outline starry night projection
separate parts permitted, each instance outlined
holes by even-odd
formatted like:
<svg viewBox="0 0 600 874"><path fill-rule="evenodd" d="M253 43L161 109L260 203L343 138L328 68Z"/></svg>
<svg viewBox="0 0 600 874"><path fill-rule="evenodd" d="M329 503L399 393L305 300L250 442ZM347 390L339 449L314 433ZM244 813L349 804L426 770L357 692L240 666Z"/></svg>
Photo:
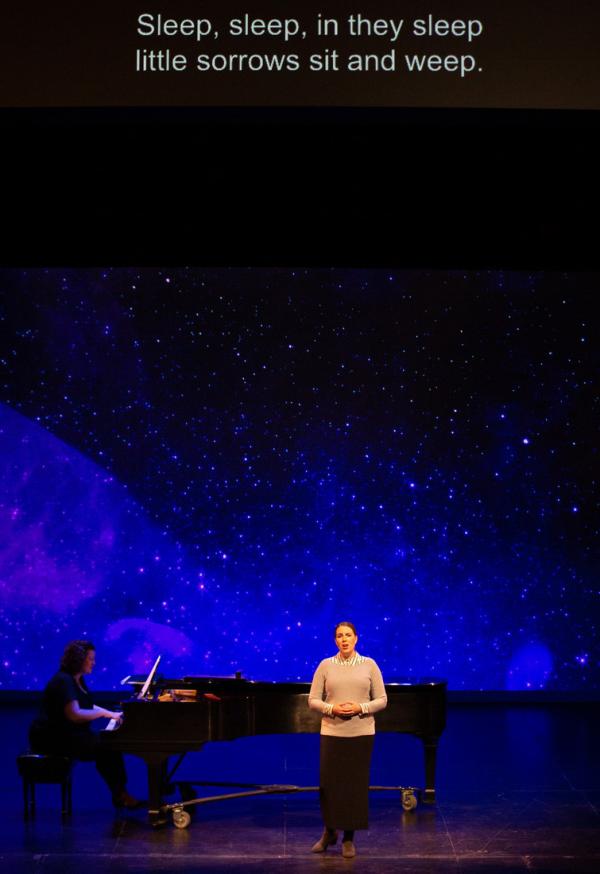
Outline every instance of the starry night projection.
<svg viewBox="0 0 600 874"><path fill-rule="evenodd" d="M0 272L0 496L1 688L40 688L54 670L67 640L89 636L98 648L94 688L113 689L126 673L146 671L159 653L168 676L243 673L247 678L309 681L317 661L333 651L332 625L342 618L357 623L360 653L375 656L387 680L439 676L456 689L599 690L597 536L598 340L593 315L600 274L315 269L8 269Z"/></svg>

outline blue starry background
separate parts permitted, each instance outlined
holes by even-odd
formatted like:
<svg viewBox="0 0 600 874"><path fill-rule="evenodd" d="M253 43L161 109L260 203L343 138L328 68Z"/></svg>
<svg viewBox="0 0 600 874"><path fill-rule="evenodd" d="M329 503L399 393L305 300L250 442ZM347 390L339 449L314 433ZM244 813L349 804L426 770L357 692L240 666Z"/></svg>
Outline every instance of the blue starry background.
<svg viewBox="0 0 600 874"><path fill-rule="evenodd" d="M455 689L544 689L590 691L599 689L598 620L598 338L592 314L599 274L311 269L116 269L3 270L1 274L0 532L1 688L39 688L54 670L67 639L89 636L99 649L94 688L114 689L126 673L145 671L160 652L167 676L243 673L247 678L309 681L319 659L333 652L332 625L343 618L359 626L359 651L377 659L387 680L439 676Z"/></svg>

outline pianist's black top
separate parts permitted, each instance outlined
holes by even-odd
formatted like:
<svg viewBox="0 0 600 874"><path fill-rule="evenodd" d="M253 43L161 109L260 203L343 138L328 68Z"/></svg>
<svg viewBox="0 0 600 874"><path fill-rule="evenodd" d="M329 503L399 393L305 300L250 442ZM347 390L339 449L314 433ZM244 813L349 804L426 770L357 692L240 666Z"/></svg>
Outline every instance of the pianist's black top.
<svg viewBox="0 0 600 874"><path fill-rule="evenodd" d="M93 709L92 697L87 688L80 688L72 675L63 671L58 671L46 685L43 695L40 714L32 726L32 742L34 737L50 741L67 741L69 737L79 736L83 733L88 734L91 730L91 722L75 723L68 719L64 712L66 705L72 701L77 700L81 709Z"/></svg>

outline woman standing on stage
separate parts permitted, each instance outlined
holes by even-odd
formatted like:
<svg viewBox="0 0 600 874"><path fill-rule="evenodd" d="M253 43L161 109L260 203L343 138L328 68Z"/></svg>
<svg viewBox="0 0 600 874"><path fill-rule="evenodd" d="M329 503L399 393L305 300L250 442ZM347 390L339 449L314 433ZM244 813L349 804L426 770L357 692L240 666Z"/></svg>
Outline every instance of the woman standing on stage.
<svg viewBox="0 0 600 874"><path fill-rule="evenodd" d="M343 829L342 854L346 859L355 856L354 830L368 828L368 795L370 764L375 732L375 722L373 714L385 708L387 699L381 671L373 659L361 656L355 649L358 638L355 626L350 622L339 622L333 635L339 652L336 656L322 660L315 673L308 699L309 707L322 713L320 747L320 790L321 810L325 828L321 837L312 848L313 853L322 852L337 842L337 829Z"/></svg>

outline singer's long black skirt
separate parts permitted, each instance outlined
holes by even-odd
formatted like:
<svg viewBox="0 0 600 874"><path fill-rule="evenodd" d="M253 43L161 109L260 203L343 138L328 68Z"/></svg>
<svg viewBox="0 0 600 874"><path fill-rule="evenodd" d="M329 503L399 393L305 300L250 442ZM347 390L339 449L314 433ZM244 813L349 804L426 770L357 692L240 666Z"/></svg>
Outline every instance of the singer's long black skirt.
<svg viewBox="0 0 600 874"><path fill-rule="evenodd" d="M321 809L324 825L330 828L349 830L368 829L368 791L370 779L370 764L374 740L374 735L345 738L321 735L320 742L320 795Z"/></svg>

